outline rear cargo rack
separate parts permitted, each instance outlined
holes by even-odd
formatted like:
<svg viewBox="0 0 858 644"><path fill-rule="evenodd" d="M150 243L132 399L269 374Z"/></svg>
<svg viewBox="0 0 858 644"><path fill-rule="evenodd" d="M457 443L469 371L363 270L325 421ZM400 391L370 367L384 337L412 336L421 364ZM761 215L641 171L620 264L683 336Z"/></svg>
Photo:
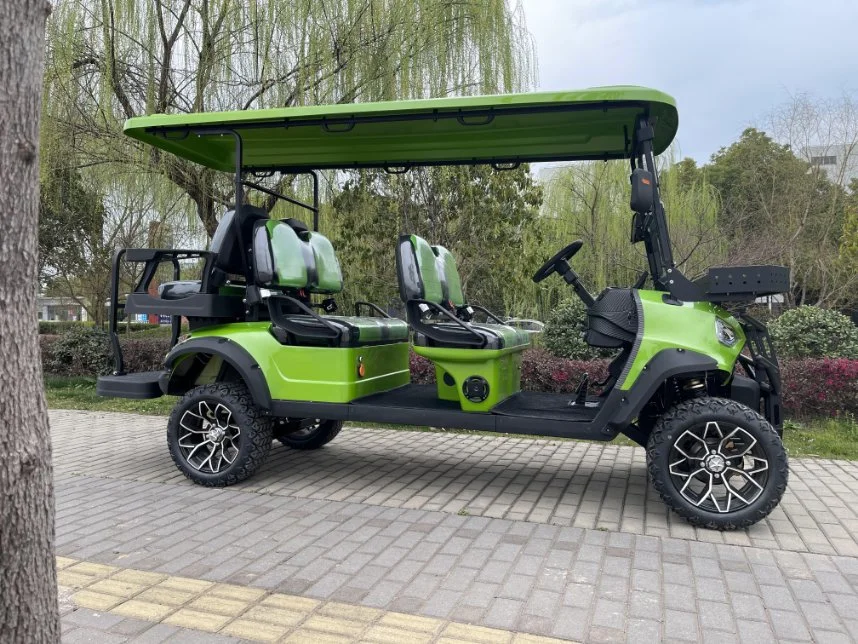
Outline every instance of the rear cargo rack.
<svg viewBox="0 0 858 644"><path fill-rule="evenodd" d="M763 265L759 266L738 266L709 268L706 275L694 281L705 292L707 300L714 302L729 302L752 301L759 297L784 293L789 291L789 269L782 266Z"/></svg>

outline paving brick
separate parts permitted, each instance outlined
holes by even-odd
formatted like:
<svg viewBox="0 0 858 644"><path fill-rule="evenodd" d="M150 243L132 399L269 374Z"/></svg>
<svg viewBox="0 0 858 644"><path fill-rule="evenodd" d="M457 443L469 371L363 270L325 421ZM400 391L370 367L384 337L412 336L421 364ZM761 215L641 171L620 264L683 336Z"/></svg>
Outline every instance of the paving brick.
<svg viewBox="0 0 858 644"><path fill-rule="evenodd" d="M248 640L261 641L276 641L283 637L287 632L286 628L248 619L238 619L231 622L224 627L221 633L237 637Z"/></svg>
<svg viewBox="0 0 858 644"><path fill-rule="evenodd" d="M230 616L223 615L210 612L187 608L183 608L163 619L164 623L182 628L192 629L206 631L217 632L232 619Z"/></svg>
<svg viewBox="0 0 858 644"><path fill-rule="evenodd" d="M162 620L175 610L174 608L166 605L133 599L124 602L111 610L115 614L142 620L157 622Z"/></svg>

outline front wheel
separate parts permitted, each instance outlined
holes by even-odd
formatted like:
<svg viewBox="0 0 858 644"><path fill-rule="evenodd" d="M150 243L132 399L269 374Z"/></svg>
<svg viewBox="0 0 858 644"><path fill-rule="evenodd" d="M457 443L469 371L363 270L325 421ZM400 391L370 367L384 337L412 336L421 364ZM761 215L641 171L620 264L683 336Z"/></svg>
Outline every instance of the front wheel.
<svg viewBox="0 0 858 644"><path fill-rule="evenodd" d="M178 469L187 477L196 483L211 487L221 487L237 483L251 476L263 463L271 448L273 436L273 421L256 407L246 386L239 383L216 383L194 387L183 396L173 410L169 419L167 436L169 451Z"/></svg>
<svg viewBox="0 0 858 644"><path fill-rule="evenodd" d="M732 400L706 397L678 403L658 420L650 436L647 447L648 469L653 485L667 505L694 525L721 530L745 528L765 518L778 504L786 488L788 476L787 455L780 438L770 424L758 413Z"/></svg>

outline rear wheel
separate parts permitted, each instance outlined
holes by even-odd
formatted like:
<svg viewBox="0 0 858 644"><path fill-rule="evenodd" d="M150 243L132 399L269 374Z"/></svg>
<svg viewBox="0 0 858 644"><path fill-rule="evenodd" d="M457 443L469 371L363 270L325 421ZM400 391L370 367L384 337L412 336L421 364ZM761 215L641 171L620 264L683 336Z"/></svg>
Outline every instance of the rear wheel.
<svg viewBox="0 0 858 644"><path fill-rule="evenodd" d="M729 530L747 527L766 517L778 504L786 488L788 473L787 455L780 438L770 424L758 413L732 400L716 398L700 398L683 402L673 407L655 424L647 445L648 467L652 483L667 505L694 525L721 530Z"/></svg>
<svg viewBox="0 0 858 644"><path fill-rule="evenodd" d="M256 407L246 386L239 383L215 383L196 387L185 394L173 410L169 419L167 437L170 453L178 469L187 477L196 483L211 487L221 487L237 483L251 476L263 463L271 448L273 432L273 421Z"/></svg>
<svg viewBox="0 0 858 644"><path fill-rule="evenodd" d="M294 449L309 450L320 448L334 439L343 427L343 421L339 420L313 419L304 419L302 420L284 420L275 433L275 437L283 444Z"/></svg>

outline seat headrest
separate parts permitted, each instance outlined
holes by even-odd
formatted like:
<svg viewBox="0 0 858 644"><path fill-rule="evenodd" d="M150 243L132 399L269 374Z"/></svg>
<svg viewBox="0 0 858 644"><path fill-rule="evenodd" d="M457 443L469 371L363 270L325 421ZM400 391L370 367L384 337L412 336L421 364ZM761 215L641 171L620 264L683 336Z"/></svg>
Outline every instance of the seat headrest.
<svg viewBox="0 0 858 644"><path fill-rule="evenodd" d="M417 235L402 235L399 240L396 256L397 273L401 299L405 302L416 299L423 299L438 304L445 302L444 294L436 263L436 256L428 242Z"/></svg>
<svg viewBox="0 0 858 644"><path fill-rule="evenodd" d="M445 247L436 244L432 249L436 257L436 266L441 283L443 292L444 300L457 307L465 306L465 299L456 263L455 258Z"/></svg>
<svg viewBox="0 0 858 644"><path fill-rule="evenodd" d="M299 235L312 250L312 256L314 261L309 283L309 292L323 294L333 294L341 292L343 288L343 278L340 265L331 242L323 234L313 231L307 231Z"/></svg>

